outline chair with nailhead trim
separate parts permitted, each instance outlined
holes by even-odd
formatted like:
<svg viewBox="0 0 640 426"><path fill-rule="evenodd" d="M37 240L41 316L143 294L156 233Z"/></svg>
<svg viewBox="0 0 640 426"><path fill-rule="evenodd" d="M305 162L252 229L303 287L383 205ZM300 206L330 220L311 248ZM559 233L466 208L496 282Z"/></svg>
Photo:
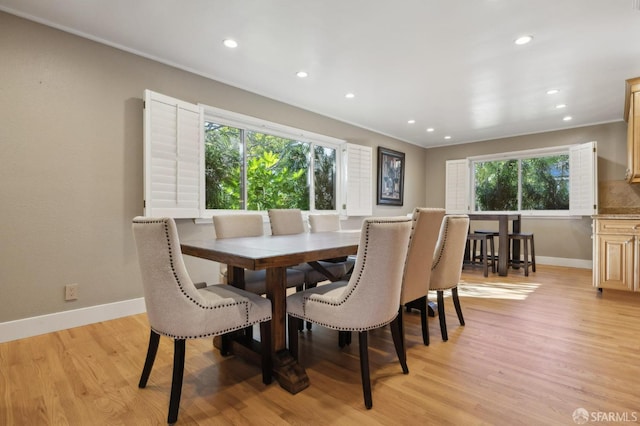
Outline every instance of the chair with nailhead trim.
<svg viewBox="0 0 640 426"><path fill-rule="evenodd" d="M271 301L260 296L228 285L215 285L199 289L194 286L184 264L175 221L171 218L153 218L135 217L132 226L142 279L145 303L151 331L146 359L139 383L140 388L146 387L156 355L161 334L174 339L173 373L168 414L168 423L176 423L178 415L184 370L186 339L202 338L221 335L223 342L228 342L227 334L260 323L263 384L271 383L272 372L270 324L271 318Z"/></svg>
<svg viewBox="0 0 640 426"><path fill-rule="evenodd" d="M402 217L393 218L368 218L363 222L355 267L349 281L338 281L299 292L287 297L287 311L289 322L289 348L294 358L298 359L298 329L301 321L310 321L318 325L344 332L358 331L361 375L365 405L367 409L372 407L371 385L370 381L368 355L368 330L376 329L390 324L396 352L404 373L408 373L398 318L403 273L412 225L412 218Z"/></svg>

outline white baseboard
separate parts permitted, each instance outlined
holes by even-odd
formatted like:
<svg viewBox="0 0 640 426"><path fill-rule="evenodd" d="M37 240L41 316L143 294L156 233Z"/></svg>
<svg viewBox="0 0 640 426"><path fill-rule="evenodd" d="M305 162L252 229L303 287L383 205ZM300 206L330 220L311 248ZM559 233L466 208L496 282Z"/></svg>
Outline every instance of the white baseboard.
<svg viewBox="0 0 640 426"><path fill-rule="evenodd" d="M570 267L588 269L593 269L593 264L592 260L561 258L552 257L536 256L536 263L539 264Z"/></svg>
<svg viewBox="0 0 640 426"><path fill-rule="evenodd" d="M94 306L12 321L0 323L0 343L71 328L146 312L144 298L138 298L129 300Z"/></svg>

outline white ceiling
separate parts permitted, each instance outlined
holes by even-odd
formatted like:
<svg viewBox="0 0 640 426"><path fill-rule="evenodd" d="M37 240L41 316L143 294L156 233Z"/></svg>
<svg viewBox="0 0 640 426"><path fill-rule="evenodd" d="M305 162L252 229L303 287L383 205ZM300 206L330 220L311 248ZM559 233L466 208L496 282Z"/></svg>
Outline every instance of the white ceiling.
<svg viewBox="0 0 640 426"><path fill-rule="evenodd" d="M0 0L0 9L208 77L274 99L425 147L471 142L621 120L623 115L624 79L640 76L640 0L132 0ZM515 46L513 40L524 33L535 36L531 44ZM237 40L240 46L232 51L221 44L226 37ZM294 74L303 69L310 77L301 80ZM545 94L551 87L561 90L557 95ZM354 99L345 99L347 91L356 94ZM554 108L558 104L568 105L562 110ZM568 114L573 120L562 121Z"/></svg>

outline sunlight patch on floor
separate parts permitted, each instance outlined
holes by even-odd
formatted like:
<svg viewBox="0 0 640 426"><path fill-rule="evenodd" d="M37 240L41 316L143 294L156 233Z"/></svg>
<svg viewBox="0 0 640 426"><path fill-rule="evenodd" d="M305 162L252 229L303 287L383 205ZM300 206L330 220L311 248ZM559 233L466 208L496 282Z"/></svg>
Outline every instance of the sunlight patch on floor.
<svg viewBox="0 0 640 426"><path fill-rule="evenodd" d="M542 284L531 282L506 283L494 282L471 282L461 281L458 287L458 293L460 297L488 298L516 300L524 300L532 293Z"/></svg>

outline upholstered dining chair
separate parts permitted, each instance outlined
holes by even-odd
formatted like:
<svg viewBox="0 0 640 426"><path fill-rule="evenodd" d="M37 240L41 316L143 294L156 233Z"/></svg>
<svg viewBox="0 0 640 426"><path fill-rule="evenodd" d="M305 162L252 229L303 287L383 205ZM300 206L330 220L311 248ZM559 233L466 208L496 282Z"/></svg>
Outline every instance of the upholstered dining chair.
<svg viewBox="0 0 640 426"><path fill-rule="evenodd" d="M432 263L436 245L445 214L445 210L437 208L416 208L412 216L413 224L411 236L403 278L400 315L402 317L402 306L418 309L421 315L422 336L424 345L429 345L429 334L427 318L428 314L427 298L430 284ZM400 320L402 335L404 336L404 324Z"/></svg>
<svg viewBox="0 0 640 426"><path fill-rule="evenodd" d="M445 215L443 221L433 259L430 281L430 290L436 291L437 297L438 313L442 338L444 342L448 340L443 294L444 290L451 289L452 298L460 324L465 325L458 295L458 284L460 280L469 224L469 219L467 215Z"/></svg>
<svg viewBox="0 0 640 426"><path fill-rule="evenodd" d="M398 318L402 278L411 230L412 219L404 217L393 218L370 218L363 221L355 268L349 281L339 281L298 292L287 297L287 311L289 322L289 348L296 360L298 356L298 330L300 321L306 320L328 328L347 332L358 331L361 374L365 407L372 408L372 401L368 354L368 331L390 324L396 352L404 373L408 373Z"/></svg>
<svg viewBox="0 0 640 426"><path fill-rule="evenodd" d="M340 279L346 275L352 264L346 259L343 261L336 261L336 258L331 260L314 262L310 264L300 264L291 268L304 272L304 278L305 288L311 288L316 286L319 282L328 280L335 281ZM302 212L298 209L269 209L268 213L271 226L272 235L277 236L298 234L306 232Z"/></svg>
<svg viewBox="0 0 640 426"><path fill-rule="evenodd" d="M147 355L139 383L140 388L146 387L156 355L161 334L174 339L173 373L168 414L168 423L176 423L178 415L184 370L186 340L221 335L227 341L225 334L260 323L263 383L270 383L272 376L272 366L270 342L271 301L255 294L225 285L215 285L199 289L194 286L185 267L175 223L172 218L153 218L135 217L132 226L142 279L144 296L148 319L151 329Z"/></svg>
<svg viewBox="0 0 640 426"><path fill-rule="evenodd" d="M235 214L213 215L212 218L217 239L221 239L247 237L255 237L264 235L263 215L256 213L250 213L248 214ZM266 270L260 270L254 271L245 269L243 272L244 276L243 281L245 290L258 294L266 294ZM288 267L286 272L287 276L287 287L295 287L300 290L304 289L305 273ZM226 280L228 272L225 265L222 269L222 273Z"/></svg>

